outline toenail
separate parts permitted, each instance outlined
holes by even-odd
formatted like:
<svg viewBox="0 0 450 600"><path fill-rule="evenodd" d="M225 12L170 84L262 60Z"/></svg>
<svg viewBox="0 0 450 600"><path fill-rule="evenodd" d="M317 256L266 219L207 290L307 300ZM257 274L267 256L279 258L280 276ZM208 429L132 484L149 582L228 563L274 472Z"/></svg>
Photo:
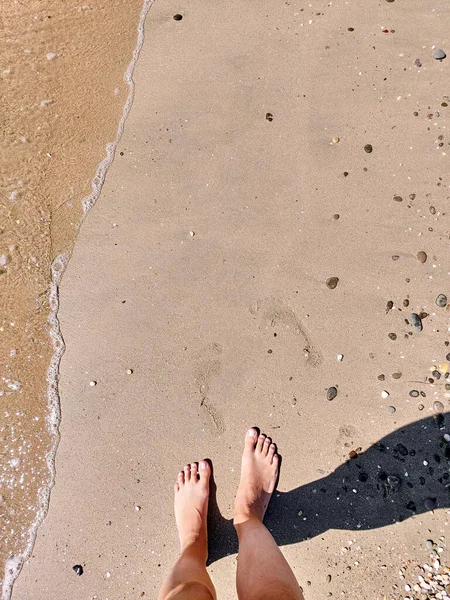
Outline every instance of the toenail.
<svg viewBox="0 0 450 600"><path fill-rule="evenodd" d="M201 461L200 464L200 469L203 470L207 469L207 463L205 461Z"/></svg>
<svg viewBox="0 0 450 600"><path fill-rule="evenodd" d="M196 468L197 464L196 466L196 463L191 463L190 467L193 469Z"/></svg>
<svg viewBox="0 0 450 600"><path fill-rule="evenodd" d="M255 437L255 430L253 429L249 429L247 432L247 436L251 437Z"/></svg>

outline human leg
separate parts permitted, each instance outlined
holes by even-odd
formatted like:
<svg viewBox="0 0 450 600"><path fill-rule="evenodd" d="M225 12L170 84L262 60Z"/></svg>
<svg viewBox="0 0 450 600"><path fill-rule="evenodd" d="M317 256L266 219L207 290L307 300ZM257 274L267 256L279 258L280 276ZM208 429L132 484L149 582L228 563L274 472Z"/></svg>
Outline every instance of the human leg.
<svg viewBox="0 0 450 600"><path fill-rule="evenodd" d="M211 471L208 461L201 461L198 466L196 462L185 466L184 470L179 473L175 488L175 515L180 539L181 553L172 570L163 583L159 596L159 600L215 600L216 596L213 584L206 570L207 550L207 515L209 492L209 482Z"/></svg>
<svg viewBox="0 0 450 600"><path fill-rule="evenodd" d="M252 428L247 432L242 460L240 486L236 497L234 523L239 539L239 551L236 583L239 600L303 600L303 596L295 576L272 536L263 523L263 518L276 484L279 466L279 458L276 452L276 447L266 435L258 436L257 431Z"/></svg>

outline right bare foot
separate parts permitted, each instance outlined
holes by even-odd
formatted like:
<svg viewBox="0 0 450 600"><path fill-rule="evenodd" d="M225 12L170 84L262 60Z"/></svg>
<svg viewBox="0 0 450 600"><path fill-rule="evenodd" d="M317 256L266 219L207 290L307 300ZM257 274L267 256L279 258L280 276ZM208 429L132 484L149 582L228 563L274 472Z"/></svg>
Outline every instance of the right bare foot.
<svg viewBox="0 0 450 600"><path fill-rule="evenodd" d="M262 521L276 484L279 468L279 457L276 451L276 446L272 442L270 438L263 434L259 435L253 427L246 434L241 466L241 477L235 503L234 524L236 525L255 518Z"/></svg>

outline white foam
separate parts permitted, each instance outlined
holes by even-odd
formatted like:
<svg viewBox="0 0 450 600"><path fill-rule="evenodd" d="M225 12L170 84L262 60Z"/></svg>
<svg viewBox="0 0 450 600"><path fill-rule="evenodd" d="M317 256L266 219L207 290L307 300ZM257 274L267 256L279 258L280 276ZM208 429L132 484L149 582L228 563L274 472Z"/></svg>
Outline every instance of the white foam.
<svg viewBox="0 0 450 600"><path fill-rule="evenodd" d="M60 403L58 390L59 370L60 361L65 348L57 314L59 306L59 283L68 263L69 255L60 255L54 261L51 268L52 276L49 298L51 312L49 316L50 330L54 350L47 376L49 413L47 419L47 424L52 441L50 450L46 458L49 472L48 482L39 490L38 507L38 512L29 532L25 548L21 553L8 558L5 565L5 574L2 586L1 600L11 600L14 582L19 575L25 561L30 557L36 537L38 528L46 516L48 511L51 490L55 482L55 456L59 441ZM154 0L145 0L141 12L138 27L138 40L133 56L124 76L124 80L129 87L129 92L121 119L118 126L116 140L106 145L106 156L99 165L92 183L92 193L82 200L84 215L95 203L99 195L105 179L107 171L113 160L118 143L123 132L125 122L130 110L134 96L134 83L132 76L138 57L144 41L144 25L147 14Z"/></svg>

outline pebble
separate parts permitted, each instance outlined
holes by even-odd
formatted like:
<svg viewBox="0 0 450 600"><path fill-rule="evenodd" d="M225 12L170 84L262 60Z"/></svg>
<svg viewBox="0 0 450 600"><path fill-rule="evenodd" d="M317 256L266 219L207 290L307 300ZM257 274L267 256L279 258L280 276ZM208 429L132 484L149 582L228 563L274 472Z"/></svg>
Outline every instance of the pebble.
<svg viewBox="0 0 450 600"><path fill-rule="evenodd" d="M394 196L393 200L397 202L402 202L402 197L397 195L395 196Z"/></svg>
<svg viewBox="0 0 450 600"><path fill-rule="evenodd" d="M437 505L435 500L431 498L427 498L424 503L425 509L428 510L433 510L435 509Z"/></svg>
<svg viewBox="0 0 450 600"><path fill-rule="evenodd" d="M392 309L394 305L393 301L388 301L386 305L386 311L388 311L392 310Z"/></svg>
<svg viewBox="0 0 450 600"><path fill-rule="evenodd" d="M421 263L425 263L427 260L427 255L425 251L419 251L416 256L417 256L417 260Z"/></svg>
<svg viewBox="0 0 450 600"><path fill-rule="evenodd" d="M396 372L392 374L392 378L397 380L401 378L402 377L402 373L400 372Z"/></svg>
<svg viewBox="0 0 450 600"><path fill-rule="evenodd" d="M413 313L409 315L409 323L413 326L416 331L420 332L423 328L422 321L418 314L414 313Z"/></svg>
<svg viewBox="0 0 450 600"><path fill-rule="evenodd" d="M396 408L394 406L390 406L387 408L388 412L392 414L396 412Z"/></svg>
<svg viewBox="0 0 450 600"><path fill-rule="evenodd" d="M89 382L89 386L94 387L97 385L97 381L92 380L92 381Z"/></svg>
<svg viewBox="0 0 450 600"><path fill-rule="evenodd" d="M429 539L430 540L426 540L426 547L427 549L431 549L433 548L433 544L434 544L433 540Z"/></svg>
<svg viewBox="0 0 450 600"><path fill-rule="evenodd" d="M126 373L129 375L133 374L133 369L128 369L127 368Z"/></svg>
<svg viewBox="0 0 450 600"><path fill-rule="evenodd" d="M419 396L419 391L417 390L412 390L409 392L409 396L415 398Z"/></svg>
<svg viewBox="0 0 450 600"><path fill-rule="evenodd" d="M83 573L83 567L80 565L75 565L72 567L75 573L79 576L81 576Z"/></svg>
<svg viewBox="0 0 450 600"><path fill-rule="evenodd" d="M337 360L341 362L343 360L344 356L343 354L338 354L337 356Z"/></svg>
<svg viewBox="0 0 450 600"><path fill-rule="evenodd" d="M330 401L336 398L338 392L336 387L333 386L327 389L327 399Z"/></svg>
<svg viewBox="0 0 450 600"><path fill-rule="evenodd" d="M337 277L331 277L327 279L326 284L329 289L334 289L337 287L339 280L339 278Z"/></svg>
<svg viewBox="0 0 450 600"><path fill-rule="evenodd" d="M267 112L265 118L270 122L274 121L273 120L273 114L269 112Z"/></svg>
<svg viewBox="0 0 450 600"><path fill-rule="evenodd" d="M400 487L401 482L400 478L394 475L388 475L387 480L387 482L393 492L397 492Z"/></svg>
<svg viewBox="0 0 450 600"><path fill-rule="evenodd" d="M434 409L435 413L440 414L444 412L444 407L443 403L439 401L435 401L433 404L433 411Z"/></svg>
<svg viewBox="0 0 450 600"><path fill-rule="evenodd" d="M446 360L450 361L450 353L446 355Z"/></svg>
<svg viewBox="0 0 450 600"><path fill-rule="evenodd" d="M420 411L424 410L424 406L423 404L419 404L418 406L418 410Z"/></svg>
<svg viewBox="0 0 450 600"><path fill-rule="evenodd" d="M435 302L438 307L445 308L447 304L447 296L443 294L439 294L437 297Z"/></svg>
<svg viewBox="0 0 450 600"><path fill-rule="evenodd" d="M391 340L395 341L397 339L397 335L394 333L389 333L388 336Z"/></svg>
<svg viewBox="0 0 450 600"><path fill-rule="evenodd" d="M333 219L335 220L339 220L340 216L340 215L336 213L336 214L333 215Z"/></svg>
<svg viewBox="0 0 450 600"><path fill-rule="evenodd" d="M327 583L330 583L332 578L330 574L328 574L326 578Z"/></svg>
<svg viewBox="0 0 450 600"><path fill-rule="evenodd" d="M372 153L373 149L372 145L370 144L366 144L364 147L364 151L367 153Z"/></svg>
<svg viewBox="0 0 450 600"><path fill-rule="evenodd" d="M437 59L438 60L442 60L446 58L446 53L441 49L435 49L432 54L433 58Z"/></svg>
<svg viewBox="0 0 450 600"><path fill-rule="evenodd" d="M381 393L381 397L384 399L388 398L390 394L389 393L388 391L384 390Z"/></svg>
<svg viewBox="0 0 450 600"><path fill-rule="evenodd" d="M404 307L408 307L409 305L409 301L408 299L404 299L403 301L403 305Z"/></svg>
<svg viewBox="0 0 450 600"><path fill-rule="evenodd" d="M414 63L416 65L414 66L421 67L422 65L422 64L419 58L417 58Z"/></svg>
<svg viewBox="0 0 450 600"><path fill-rule="evenodd" d="M384 381L385 379L385 375L383 374L379 374L381 375L378 375L377 379L381 381Z"/></svg>
<svg viewBox="0 0 450 600"><path fill-rule="evenodd" d="M333 136L332 141L335 144L339 143L340 139L338 136Z"/></svg>

